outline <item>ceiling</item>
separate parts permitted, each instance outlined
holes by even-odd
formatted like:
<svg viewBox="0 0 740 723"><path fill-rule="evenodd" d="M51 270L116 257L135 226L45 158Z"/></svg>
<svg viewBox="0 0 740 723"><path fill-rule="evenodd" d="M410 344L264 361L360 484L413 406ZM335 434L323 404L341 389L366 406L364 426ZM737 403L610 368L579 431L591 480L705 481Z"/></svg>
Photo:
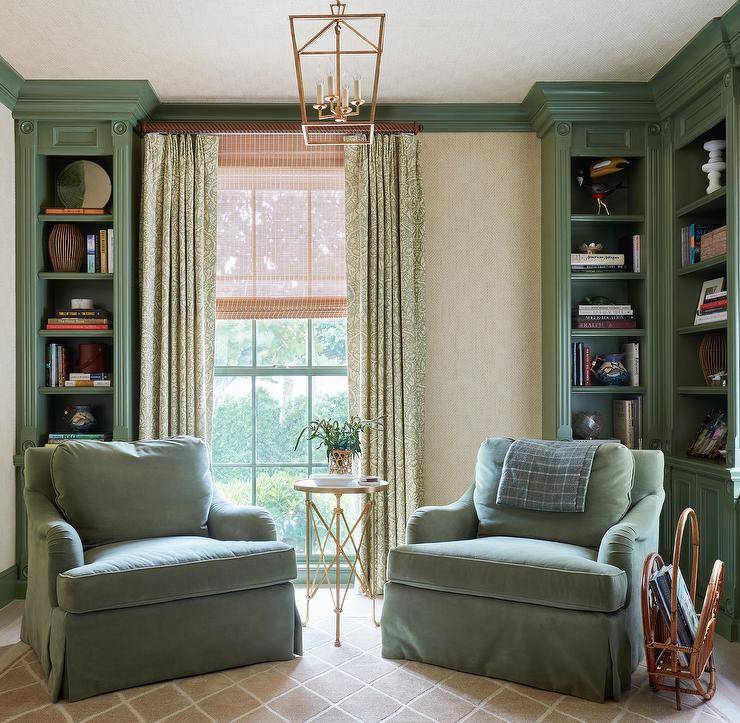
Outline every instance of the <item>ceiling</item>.
<svg viewBox="0 0 740 723"><path fill-rule="evenodd" d="M734 4L731 0L408 0L348 0L347 12L386 12L387 22L380 90L380 102L519 102L536 80L648 81L710 18L720 15ZM275 102L296 100L295 77L287 15L328 12L327 0L0 0L0 55L27 79L148 79L162 101L216 101Z"/></svg>

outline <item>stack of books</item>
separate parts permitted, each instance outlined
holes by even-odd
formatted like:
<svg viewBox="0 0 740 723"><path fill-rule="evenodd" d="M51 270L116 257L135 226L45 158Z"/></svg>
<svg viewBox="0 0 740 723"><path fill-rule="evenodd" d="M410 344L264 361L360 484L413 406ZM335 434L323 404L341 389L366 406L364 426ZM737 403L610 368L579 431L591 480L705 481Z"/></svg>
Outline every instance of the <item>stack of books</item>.
<svg viewBox="0 0 740 723"><path fill-rule="evenodd" d="M573 310L573 328L578 329L627 329L636 328L636 322L632 306L628 304L580 304Z"/></svg>
<svg viewBox="0 0 740 723"><path fill-rule="evenodd" d="M106 229L100 229L97 234L93 233L87 234L86 239L86 271L89 273L113 273L114 269L114 231L111 227Z"/></svg>
<svg viewBox="0 0 740 723"><path fill-rule="evenodd" d="M76 330L107 330L111 328L111 320L109 312L101 309L60 309L55 312L55 316L47 319L46 330L67 330L71 331Z"/></svg>
<svg viewBox="0 0 740 723"><path fill-rule="evenodd" d="M691 224L681 229L681 259L682 267L686 267L699 262L703 260L702 253L702 237L718 228L717 225Z"/></svg>
<svg viewBox="0 0 740 723"><path fill-rule="evenodd" d="M68 377L64 382L64 387L110 387L112 384L112 376L110 372L83 373L78 372L74 373L70 373Z"/></svg>
<svg viewBox="0 0 740 723"><path fill-rule="evenodd" d="M572 373L571 384L574 386L591 386L591 376L590 372L591 362L591 349L580 342L571 344L571 369Z"/></svg>
<svg viewBox="0 0 740 723"><path fill-rule="evenodd" d="M51 343L47 345L46 364L46 382L47 386L54 387L63 386L71 367L70 358L71 360L70 350L64 345L57 343Z"/></svg>
<svg viewBox="0 0 740 723"><path fill-rule="evenodd" d="M698 304L694 322L695 325L727 320L728 299L726 290L712 293L708 293L704 296L704 300Z"/></svg>
<svg viewBox="0 0 740 723"><path fill-rule="evenodd" d="M625 270L625 255L621 253L571 253L571 270L577 272L591 271L593 272L616 271L621 271Z"/></svg>
<svg viewBox="0 0 740 723"><path fill-rule="evenodd" d="M687 450L688 456L710 459L726 459L726 445L728 429L727 418L727 411L720 409L711 410L698 430L696 437Z"/></svg>
<svg viewBox="0 0 740 723"><path fill-rule="evenodd" d="M642 397L636 397L629 399L614 399L613 404L613 429L614 437L618 439L627 447L631 449L643 449L642 428Z"/></svg>
<svg viewBox="0 0 740 723"><path fill-rule="evenodd" d="M50 433L48 436L48 440L45 446L48 447L55 447L64 442L72 440L85 441L112 441L112 435L108 433Z"/></svg>

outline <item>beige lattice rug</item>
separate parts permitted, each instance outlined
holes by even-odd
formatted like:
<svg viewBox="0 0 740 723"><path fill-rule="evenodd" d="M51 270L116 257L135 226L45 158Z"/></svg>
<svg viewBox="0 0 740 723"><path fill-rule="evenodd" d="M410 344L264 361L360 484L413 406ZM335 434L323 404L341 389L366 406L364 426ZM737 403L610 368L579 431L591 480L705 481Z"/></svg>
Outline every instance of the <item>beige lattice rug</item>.
<svg viewBox="0 0 740 723"><path fill-rule="evenodd" d="M292 661L257 665L113 693L74 703L50 704L38 661L33 653L20 643L4 653L6 669L0 673L0 720L44 722L63 721L201 721L382 721L533 721L564 722L672 720L705 721L727 720L710 704L689 704L681 714L675 710L671 697L652 693L647 687L644 668L636 673L633 690L618 703L598 704L500 681L421 664L385 660L380 657L380 633L363 617L345 619L342 648L335 648L332 641L333 618L326 616L315 619L305 631L305 655Z"/></svg>

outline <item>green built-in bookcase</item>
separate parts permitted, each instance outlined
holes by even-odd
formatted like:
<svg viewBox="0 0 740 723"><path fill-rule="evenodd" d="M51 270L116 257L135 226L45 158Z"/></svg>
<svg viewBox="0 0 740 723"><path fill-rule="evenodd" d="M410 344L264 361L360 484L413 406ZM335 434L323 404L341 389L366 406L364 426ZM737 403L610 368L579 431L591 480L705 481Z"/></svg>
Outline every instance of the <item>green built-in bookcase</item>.
<svg viewBox="0 0 740 723"><path fill-rule="evenodd" d="M679 512L690 505L698 512L701 535L699 589L705 588L715 558L725 561L725 578L718 629L727 638L740 640L740 600L738 588L740 557L740 469L738 465L740 407L738 281L740 277L738 246L738 165L740 161L738 126L740 76L725 48L719 20L700 37L703 54L690 47L652 83L582 94L568 107L556 89L545 87L536 100L542 107L536 127L542 143L542 235L543 437L571 439L573 413L580 411L601 411L607 421L601 437L613 435L612 399L638 395L643 399L643 447L664 451L666 501L661 520L661 552L668 553ZM575 389L571 383L571 341L588 341L594 353L619 350L624 340L641 342L640 387ZM641 272L571 274L569 254L584 240L603 241L606 251L616 251L618 240L636 233L642 237ZM639 323L636 330L578 331L571 328L571 308L585 296L603 295L617 303L632 303ZM623 176L627 187L606 199L612 215L596 215L596 205L574 183L577 170L603 157L623 157L631 161ZM727 225L727 254L683 268L681 264L681 228L690 224ZM726 408L729 428L726 459L717 461L687 456L687 451L708 411ZM699 359L700 342L710 330L727 337L727 387L709 387L704 380ZM724 276L729 297L728 320L695 327L694 316L703 281ZM726 140L724 188L707 195L707 177L700 167L708 159L702 143L719 137ZM730 35L740 41L740 30Z"/></svg>
<svg viewBox="0 0 740 723"><path fill-rule="evenodd" d="M136 437L135 403L138 365L136 307L137 185L140 145L136 130L138 102L119 98L107 104L93 81L89 87L82 81L78 98L63 102L51 97L20 100L14 112L16 137L16 186L17 436L14 462L17 470L17 548L18 592L22 595L27 574L25 509L23 503L23 455L29 447L45 445L50 432L68 432L63 420L64 409L71 404L91 405L100 425L97 431L111 433L114 440L130 440ZM54 224L60 222L75 223L85 235L106 228L114 228L114 273L55 272L49 259L48 236ZM60 206L55 191L55 180L62 167L76 159L91 159L104 167L112 180L112 195L103 215L49 215L43 209ZM105 345L112 382L111 388L80 388L48 387L46 373L46 344L56 341L75 349L82 341L95 341ZM105 331L46 331L44 322L56 309L69 307L71 298L92 298L97 307L111 311L112 329Z"/></svg>

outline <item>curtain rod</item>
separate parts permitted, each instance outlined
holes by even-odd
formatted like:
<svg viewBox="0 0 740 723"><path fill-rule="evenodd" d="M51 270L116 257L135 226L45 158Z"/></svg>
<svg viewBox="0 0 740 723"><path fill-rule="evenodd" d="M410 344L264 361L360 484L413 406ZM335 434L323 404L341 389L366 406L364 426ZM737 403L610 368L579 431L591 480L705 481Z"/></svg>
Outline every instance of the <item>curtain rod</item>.
<svg viewBox="0 0 740 723"><path fill-rule="evenodd" d="M297 121L158 121L144 120L139 123L138 129L141 134L152 133L237 134L244 133L302 133L301 123ZM402 122L380 121L375 123L375 133L395 133L416 135L423 130L423 126L416 122ZM311 129L312 133L339 133L338 123L323 129ZM351 124L346 125L351 128Z"/></svg>

